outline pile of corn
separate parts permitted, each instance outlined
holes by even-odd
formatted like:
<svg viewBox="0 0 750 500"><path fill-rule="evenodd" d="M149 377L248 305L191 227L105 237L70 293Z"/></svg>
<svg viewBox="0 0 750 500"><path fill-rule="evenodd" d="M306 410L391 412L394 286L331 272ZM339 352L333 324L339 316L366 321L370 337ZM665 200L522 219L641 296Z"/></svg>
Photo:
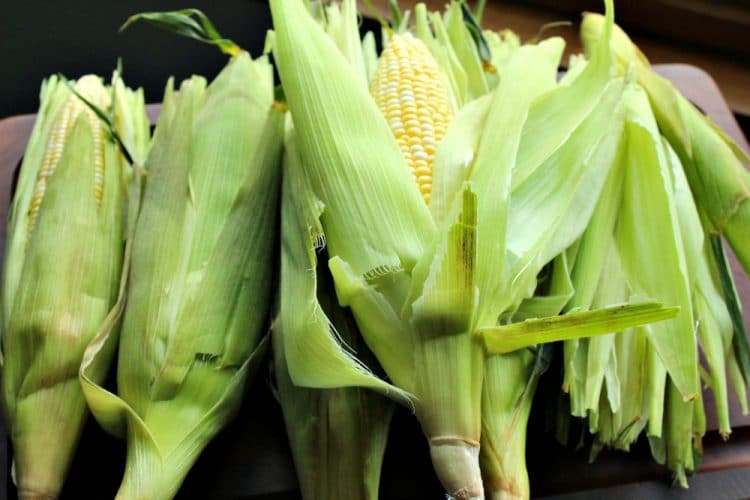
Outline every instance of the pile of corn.
<svg viewBox="0 0 750 500"><path fill-rule="evenodd" d="M645 430L655 459L667 465L684 486L706 428L702 381L713 391L721 434L730 435L727 374L746 412L750 354L720 237L724 235L746 270L750 272L750 176L742 164L749 158L652 69L645 58L613 21L612 1L606 0L606 16L586 15L581 30L587 55L573 58L563 79L557 77L565 42L555 37L523 45L513 33L483 31L465 3L452 2L442 14L417 5L412 22L394 10L394 25L383 29L380 56L372 32L360 39L356 1L309 6L301 0L270 0L274 26L268 40L284 91L275 90L269 56L254 59L219 34L201 12L149 13L138 17L216 45L232 57L212 83L196 75L177 86L169 80L153 137L149 140L142 94L127 89L116 74L109 88L90 75L70 84L54 76L43 85L40 113L25 156L11 212L2 288L3 401L14 447L14 478L21 498L58 498L88 409L106 430L127 440L127 459L117 499L172 499L204 447L233 418L249 381L272 347L273 378L304 499L376 499L394 400L412 411L422 427L436 474L451 499L529 498L525 461L526 429L537 384L560 340L564 371L557 434L564 440L570 416L585 418L597 451L604 446L626 450ZM116 389L103 385L114 353L118 352Z"/></svg>

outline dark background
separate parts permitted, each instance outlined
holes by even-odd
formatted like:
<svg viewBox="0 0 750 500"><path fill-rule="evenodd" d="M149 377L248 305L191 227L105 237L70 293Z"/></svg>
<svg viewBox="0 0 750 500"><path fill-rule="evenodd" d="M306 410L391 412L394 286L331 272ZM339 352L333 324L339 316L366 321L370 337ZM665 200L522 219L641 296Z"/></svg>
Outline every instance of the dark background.
<svg viewBox="0 0 750 500"><path fill-rule="evenodd" d="M109 76L116 66L118 57L122 58L125 81L130 87L144 87L147 102L160 102L167 78L173 75L178 81L197 73L212 79L228 60L218 49L196 41L176 36L143 23L134 24L126 32L118 33L118 29L129 16L135 13L153 10L170 10L189 7L199 8L206 13L223 36L231 39L256 56L262 52L267 28L271 25L268 3L262 0L157 0L100 1L96 0L30 0L3 0L0 4L0 67L2 71L0 81L0 119L11 115L37 112L40 82L52 73L59 72L70 78L76 78L89 72Z"/></svg>

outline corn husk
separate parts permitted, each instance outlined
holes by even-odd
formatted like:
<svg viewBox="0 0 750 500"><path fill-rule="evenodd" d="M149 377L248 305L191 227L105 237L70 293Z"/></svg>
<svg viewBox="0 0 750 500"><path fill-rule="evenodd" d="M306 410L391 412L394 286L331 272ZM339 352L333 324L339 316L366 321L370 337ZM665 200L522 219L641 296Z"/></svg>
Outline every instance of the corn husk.
<svg viewBox="0 0 750 500"><path fill-rule="evenodd" d="M660 129L680 159L691 189L709 232L722 234L729 242L746 272L750 274L750 239L746 230L750 225L750 172L743 166L750 163L750 156L677 91L672 84L652 70L647 59L620 28L616 28L613 40L614 48L621 71L632 63L639 82L647 93ZM602 18L594 14L586 14L581 27L581 37L586 49L601 36Z"/></svg>

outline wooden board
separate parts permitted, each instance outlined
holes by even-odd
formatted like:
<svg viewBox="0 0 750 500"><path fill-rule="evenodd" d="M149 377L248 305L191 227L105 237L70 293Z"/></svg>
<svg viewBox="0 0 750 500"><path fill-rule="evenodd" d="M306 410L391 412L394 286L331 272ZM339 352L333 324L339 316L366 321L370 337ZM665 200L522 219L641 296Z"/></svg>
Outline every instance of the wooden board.
<svg viewBox="0 0 750 500"><path fill-rule="evenodd" d="M178 499L201 498L215 500L248 498L295 499L299 496L280 411L269 389L269 374L262 369L249 391L238 417L204 452L186 480ZM559 445L546 433L538 411L529 425L528 464L533 495L550 495L650 480L668 481L668 471L653 462L642 442L630 454L604 452L594 464L588 464L588 451L575 452ZM399 409L395 415L383 469L381 497L389 500L442 498L442 491L431 469L428 450L415 419L405 409ZM125 444L107 435L90 418L61 499L88 499L113 498L124 463ZM664 65L657 68L743 147L749 150L747 142L711 77L698 68L684 65ZM6 221L14 175L22 157L34 119L32 114L0 120L0 254L4 246ZM729 443L722 443L716 432L709 432L704 441L705 450L701 469L702 473L750 466L750 418L740 415L737 402L732 402L732 422L736 429ZM17 498L9 477L9 449L0 448L0 471L8 471L6 475L0 474L0 500ZM734 261L735 278L746 310L750 310L750 282ZM715 429L713 411L708 401L709 427ZM151 105L148 110L153 122L158 112L158 106ZM745 313L745 324L750 333L750 314ZM680 496L677 491L664 489L672 496ZM6 432L0 417L0 436Z"/></svg>

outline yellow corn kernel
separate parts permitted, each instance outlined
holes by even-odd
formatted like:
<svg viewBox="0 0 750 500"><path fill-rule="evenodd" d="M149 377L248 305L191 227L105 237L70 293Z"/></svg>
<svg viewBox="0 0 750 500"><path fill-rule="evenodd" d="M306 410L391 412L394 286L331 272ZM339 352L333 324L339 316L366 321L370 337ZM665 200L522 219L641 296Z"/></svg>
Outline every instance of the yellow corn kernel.
<svg viewBox="0 0 750 500"><path fill-rule="evenodd" d="M411 169L425 202L429 204L431 194L433 160L437 146L444 136L453 113L447 88L442 80L438 64L424 43L409 33L392 35L381 56L371 84L371 93L393 132Z"/></svg>
<svg viewBox="0 0 750 500"><path fill-rule="evenodd" d="M104 148L103 138L104 130L100 120L79 98L71 93L60 111L57 119L53 125L38 174L34 193L29 207L28 222L28 234L31 235L38 217L48 180L53 174L63 152L63 148L80 112L85 114L93 133L94 142L93 147L93 160L95 165L94 193L98 205L101 205L103 194L104 170ZM80 79L75 86L77 92L98 107L103 108L107 106L107 96L101 83L96 77L87 76Z"/></svg>

